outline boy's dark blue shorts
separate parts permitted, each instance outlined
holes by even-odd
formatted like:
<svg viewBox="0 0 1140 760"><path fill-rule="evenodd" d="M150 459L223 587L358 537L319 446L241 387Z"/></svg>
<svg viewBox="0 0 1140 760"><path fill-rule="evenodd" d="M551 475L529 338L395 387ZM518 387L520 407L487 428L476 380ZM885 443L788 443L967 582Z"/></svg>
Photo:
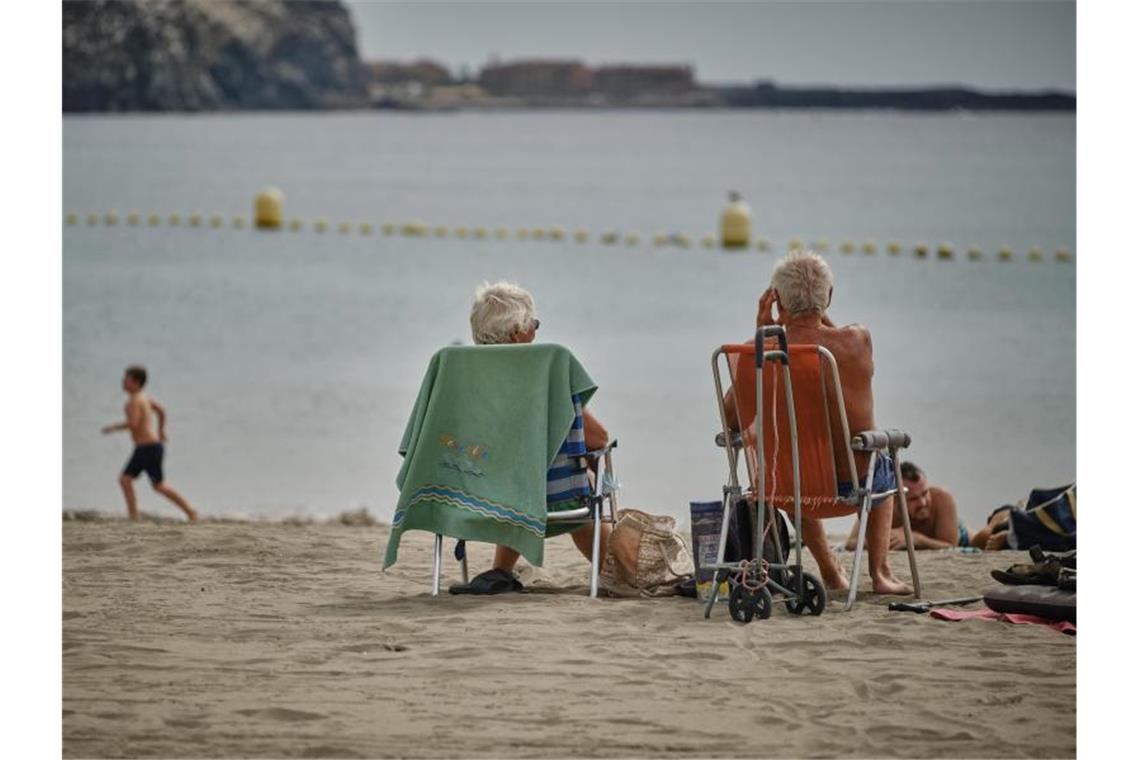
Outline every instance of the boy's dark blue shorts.
<svg viewBox="0 0 1140 760"><path fill-rule="evenodd" d="M145 471L153 485L163 483L163 467L164 447L162 443L137 445L129 460L124 468L123 473L132 478L137 478L140 473Z"/></svg>

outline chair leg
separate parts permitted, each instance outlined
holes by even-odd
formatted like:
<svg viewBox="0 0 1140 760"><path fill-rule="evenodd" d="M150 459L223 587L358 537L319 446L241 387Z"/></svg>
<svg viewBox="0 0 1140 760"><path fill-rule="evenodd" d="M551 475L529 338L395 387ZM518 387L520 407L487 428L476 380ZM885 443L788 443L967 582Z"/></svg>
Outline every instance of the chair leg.
<svg viewBox="0 0 1140 760"><path fill-rule="evenodd" d="M434 597L439 595L443 538L441 534L435 534L433 541L433 559L432 582L432 588L431 595Z"/></svg>
<svg viewBox="0 0 1140 760"><path fill-rule="evenodd" d="M601 528L602 504L600 499L594 504L593 525L593 532L591 564L590 598L598 598L598 591L600 566L601 536Z"/></svg>
<svg viewBox="0 0 1140 760"><path fill-rule="evenodd" d="M460 563L461 567L462 581L465 585L469 583L469 576L467 556L464 556Z"/></svg>
<svg viewBox="0 0 1140 760"><path fill-rule="evenodd" d="M861 562L863 555L866 530L870 508L870 494L868 493L864 498L859 517L859 527L851 576L849 580L849 590L843 610L848 611L852 608L856 598L857 588L860 578Z"/></svg>
<svg viewBox="0 0 1140 760"><path fill-rule="evenodd" d="M897 451L894 454L894 464L897 490L896 506L901 506L903 527L911 574L911 578L915 599L921 599L921 588L913 539L902 478L900 458Z"/></svg>

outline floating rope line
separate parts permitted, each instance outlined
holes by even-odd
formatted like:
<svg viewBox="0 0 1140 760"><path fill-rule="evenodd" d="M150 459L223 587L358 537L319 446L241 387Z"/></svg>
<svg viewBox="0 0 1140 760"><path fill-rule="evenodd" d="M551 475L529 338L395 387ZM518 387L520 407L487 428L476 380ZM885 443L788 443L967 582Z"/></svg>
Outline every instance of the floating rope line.
<svg viewBox="0 0 1140 760"><path fill-rule="evenodd" d="M299 233L306 230L322 235L335 229L339 236L371 236L377 232L387 237L450 238L478 243L515 240L584 245L591 242L610 247L701 248L709 250L720 249L721 243L714 234L690 235L680 232L658 232L648 237L636 231L608 229L598 233L579 228L571 232L559 225L514 228L514 234L507 226L429 225L417 219L401 223L386 222L382 223L341 221L335 223L322 216L309 221L295 216L273 228L257 224L255 219L240 215L231 216L227 226L223 215L195 212L185 215L175 212L169 214L129 212L123 217L114 209L102 213L69 211L64 214L65 226L156 228L163 227L246 230ZM953 243L943 242L933 247L924 242L916 242L910 249L912 259L923 260L953 261L961 257L972 262L991 260L1004 263L1020 260L1038 264L1049 258L1041 246L1032 246L1019 256L1010 246L1002 246L990 255L977 245L968 246L960 257ZM897 241L889 241L884 246L870 239L857 244L851 239L843 239L835 248L841 256L872 257L882 251L892 258L901 258L907 247ZM811 250L826 256L832 253L831 243L825 238L817 238L809 246L802 237L791 237L783 250ZM752 244L736 250L766 253L775 249L768 237L752 236ZM1053 250L1052 261L1059 263L1073 263L1074 255L1064 247Z"/></svg>

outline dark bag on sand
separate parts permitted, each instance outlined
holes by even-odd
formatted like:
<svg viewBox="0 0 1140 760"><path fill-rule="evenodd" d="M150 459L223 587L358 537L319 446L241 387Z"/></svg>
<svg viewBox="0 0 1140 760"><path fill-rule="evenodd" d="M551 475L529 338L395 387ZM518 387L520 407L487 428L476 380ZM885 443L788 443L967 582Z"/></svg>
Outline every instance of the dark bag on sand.
<svg viewBox="0 0 1140 760"><path fill-rule="evenodd" d="M1076 488L1075 484L1049 489L1036 489L1031 492L1023 509L1014 508L1009 511L1010 525L1007 542L1011 549L1027 549L1036 545L1047 551L1068 551L1076 548Z"/></svg>

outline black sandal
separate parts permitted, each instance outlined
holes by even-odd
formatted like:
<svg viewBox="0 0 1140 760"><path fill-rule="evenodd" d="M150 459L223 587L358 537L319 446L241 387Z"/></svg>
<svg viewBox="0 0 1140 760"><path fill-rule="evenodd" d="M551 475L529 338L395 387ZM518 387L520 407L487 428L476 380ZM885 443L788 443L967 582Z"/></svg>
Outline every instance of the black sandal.
<svg viewBox="0 0 1140 760"><path fill-rule="evenodd" d="M492 569L479 574L466 584L458 584L450 586L448 590L450 594L457 595L467 594L474 595L492 595L516 592L524 592L524 586L511 572L499 569Z"/></svg>

